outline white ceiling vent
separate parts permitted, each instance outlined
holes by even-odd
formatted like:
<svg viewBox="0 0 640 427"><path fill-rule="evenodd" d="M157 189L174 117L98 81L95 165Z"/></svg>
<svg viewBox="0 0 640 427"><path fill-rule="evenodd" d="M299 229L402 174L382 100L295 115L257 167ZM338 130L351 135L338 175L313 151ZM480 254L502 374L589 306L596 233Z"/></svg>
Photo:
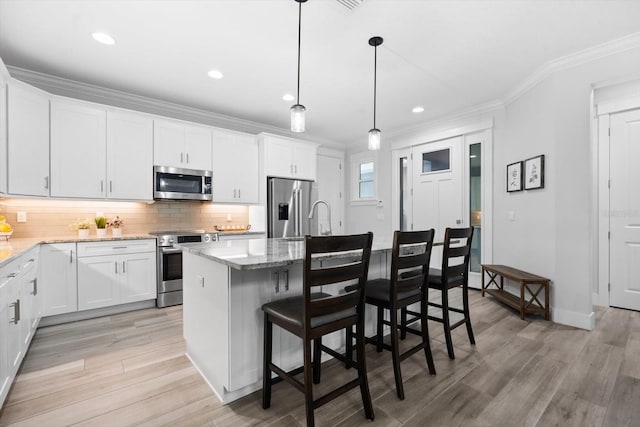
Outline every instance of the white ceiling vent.
<svg viewBox="0 0 640 427"><path fill-rule="evenodd" d="M337 3L347 9L352 11L353 10L359 6L364 3L365 0L336 0Z"/></svg>

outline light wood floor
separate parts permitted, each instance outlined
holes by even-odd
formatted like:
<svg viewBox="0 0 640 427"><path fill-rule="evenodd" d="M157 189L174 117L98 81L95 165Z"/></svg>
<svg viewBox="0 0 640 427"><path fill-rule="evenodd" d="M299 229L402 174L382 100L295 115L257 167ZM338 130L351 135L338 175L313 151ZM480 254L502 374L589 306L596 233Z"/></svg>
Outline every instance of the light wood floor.
<svg viewBox="0 0 640 427"><path fill-rule="evenodd" d="M464 327L455 330L456 361L448 360L439 323L430 323L437 375L429 377L423 354L416 354L402 364L406 401L396 399L390 352L376 353L373 346L366 346L369 380L376 417L374 423L364 419L358 389L316 410L317 425L436 426L640 426L640 313L614 309L597 310L597 329L589 332L555 324L536 318L522 321L515 312L472 290L472 317L477 344L474 348L469 345ZM184 355L181 306L162 310L150 309L64 325L42 328L38 331L0 416L0 425L31 426L85 425L108 426L241 426L245 425L294 426L305 425L303 395L284 382L274 386L272 406L267 412L261 408L260 391L225 407L221 405ZM355 374L334 362L323 364L323 380L318 392Z"/></svg>

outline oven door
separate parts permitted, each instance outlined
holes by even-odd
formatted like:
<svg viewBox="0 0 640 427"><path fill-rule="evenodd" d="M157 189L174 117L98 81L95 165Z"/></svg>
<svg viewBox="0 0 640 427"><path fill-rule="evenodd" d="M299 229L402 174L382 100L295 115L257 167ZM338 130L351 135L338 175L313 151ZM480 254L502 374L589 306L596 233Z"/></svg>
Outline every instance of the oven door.
<svg viewBox="0 0 640 427"><path fill-rule="evenodd" d="M158 286L158 293L162 293L182 290L182 250L171 247L160 247L158 255L159 259Z"/></svg>

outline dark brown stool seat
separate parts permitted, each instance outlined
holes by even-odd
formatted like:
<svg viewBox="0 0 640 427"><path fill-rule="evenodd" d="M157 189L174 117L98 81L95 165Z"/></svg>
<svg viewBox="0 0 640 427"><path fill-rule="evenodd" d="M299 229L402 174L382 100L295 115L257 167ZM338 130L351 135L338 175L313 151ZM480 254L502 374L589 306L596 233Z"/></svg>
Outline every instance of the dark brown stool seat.
<svg viewBox="0 0 640 427"><path fill-rule="evenodd" d="M273 385L283 379L305 394L307 426L314 426L314 410L354 388L359 386L366 418L373 420L374 414L368 385L364 352L364 289L368 271L373 233L352 236L341 236L305 237L305 251L302 295L274 301L263 305L264 321L263 396L263 409L269 408L271 403L271 389ZM273 323L302 339L304 353L303 366L286 372L272 362L272 335ZM356 378L314 400L312 383L320 383L320 364L323 351L356 368L359 374ZM332 349L322 345L322 336L356 325L356 361L351 360ZM321 292L313 292L314 288L343 282L350 283L357 282L351 291L337 295ZM332 255L330 266L325 266L312 259L316 255L328 254L338 255L342 252L349 253L349 257L341 258ZM301 372L305 372L303 382L294 377ZM272 372L278 375L272 379ZM343 264L335 265L343 260Z"/></svg>

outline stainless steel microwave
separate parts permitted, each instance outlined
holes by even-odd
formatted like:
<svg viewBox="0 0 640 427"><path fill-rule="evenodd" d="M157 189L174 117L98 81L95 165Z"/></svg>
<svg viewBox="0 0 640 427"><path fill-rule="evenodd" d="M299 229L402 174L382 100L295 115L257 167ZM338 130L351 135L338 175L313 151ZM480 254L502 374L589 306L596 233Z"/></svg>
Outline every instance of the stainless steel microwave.
<svg viewBox="0 0 640 427"><path fill-rule="evenodd" d="M159 200L212 200L212 171L187 169L161 166L154 166L153 170L154 174L154 199Z"/></svg>

